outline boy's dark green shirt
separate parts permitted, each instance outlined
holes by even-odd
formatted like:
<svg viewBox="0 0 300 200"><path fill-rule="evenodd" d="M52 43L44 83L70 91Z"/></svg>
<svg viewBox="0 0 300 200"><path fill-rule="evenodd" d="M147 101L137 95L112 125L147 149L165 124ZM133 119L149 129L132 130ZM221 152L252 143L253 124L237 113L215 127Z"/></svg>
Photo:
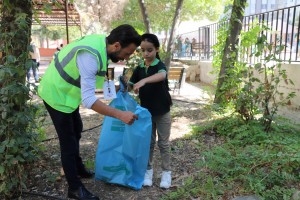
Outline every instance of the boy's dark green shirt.
<svg viewBox="0 0 300 200"><path fill-rule="evenodd" d="M171 97L169 93L168 81L167 78L162 81L154 83L149 83L145 85L139 89L139 97L141 102L141 106L148 109L152 116L162 115L170 111L170 107L172 103ZM130 79L129 83L134 84L143 79L158 73L164 71L166 72L166 68L164 64L159 59L155 59L148 68L143 63L137 67L135 69Z"/></svg>

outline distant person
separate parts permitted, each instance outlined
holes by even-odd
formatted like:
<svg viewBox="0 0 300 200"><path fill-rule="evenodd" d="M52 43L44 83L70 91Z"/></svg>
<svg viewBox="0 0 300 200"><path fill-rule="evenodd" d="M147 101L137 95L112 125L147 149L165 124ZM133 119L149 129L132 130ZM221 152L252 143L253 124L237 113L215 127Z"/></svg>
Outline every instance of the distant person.
<svg viewBox="0 0 300 200"><path fill-rule="evenodd" d="M40 62L40 53L38 48L33 42L31 45L32 49L33 50L29 52L29 55L32 61L32 65L30 67L27 71L27 80L29 83L31 75L31 71L32 71L34 78L35 82L38 83L39 81L39 76L37 70L39 66Z"/></svg>
<svg viewBox="0 0 300 200"><path fill-rule="evenodd" d="M87 35L67 45L57 53L42 78L38 89L38 93L50 115L59 139L62 165L68 185L68 198L84 200L99 200L99 198L87 190L81 180L81 178L92 178L95 173L85 168L80 153L80 141L83 125L79 110L81 103L87 108L104 115L116 118L129 125L133 124L137 117L134 113L113 108L100 101L95 94L96 88L102 89L107 71L108 58L113 62L117 62L121 60L128 60L130 56L141 43L141 37L132 26L124 24L119 26L112 30L108 36L97 34Z"/></svg>
<svg viewBox="0 0 300 200"><path fill-rule="evenodd" d="M63 44L59 44L61 45L55 49L58 51L59 51L63 48Z"/></svg>
<svg viewBox="0 0 300 200"><path fill-rule="evenodd" d="M192 38L191 49L192 56L195 56L195 51L194 50L196 46L197 41L196 40L195 38Z"/></svg>
<svg viewBox="0 0 300 200"><path fill-rule="evenodd" d="M190 54L191 50L191 43L188 37L186 37L184 42L185 46L185 55L188 56Z"/></svg>
<svg viewBox="0 0 300 200"><path fill-rule="evenodd" d="M128 83L129 90L133 88L134 92L139 94L141 106L148 109L152 116L152 132L150 148L150 153L147 170L144 179L144 186L152 186L153 170L153 162L154 148L156 141L156 134L158 137L158 146L160 150L162 174L161 178L160 187L166 189L171 186L171 177L170 154L170 143L169 141L171 129L171 122L170 107L172 103L171 97L169 91L166 66L160 59L158 52L160 47L159 41L156 35L147 33L142 36L141 49L144 60L140 65L136 67Z"/></svg>
<svg viewBox="0 0 300 200"><path fill-rule="evenodd" d="M60 46L56 48L56 50L53 56L53 60L55 58L56 54L58 54L59 51L63 48L63 44L60 44Z"/></svg>
<svg viewBox="0 0 300 200"><path fill-rule="evenodd" d="M182 45L182 40L181 36L178 36L176 42L177 49L178 55L178 57L182 57L182 47L183 43Z"/></svg>

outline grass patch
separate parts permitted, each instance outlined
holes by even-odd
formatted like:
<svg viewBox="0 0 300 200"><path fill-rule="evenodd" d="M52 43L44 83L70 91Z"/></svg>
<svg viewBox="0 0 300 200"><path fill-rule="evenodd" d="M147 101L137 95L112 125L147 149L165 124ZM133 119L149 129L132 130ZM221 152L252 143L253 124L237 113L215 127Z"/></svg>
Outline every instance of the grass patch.
<svg viewBox="0 0 300 200"><path fill-rule="evenodd" d="M272 123L272 129L269 133L263 132L264 128L259 121L254 120L250 122L246 123L241 120L235 115L225 117L211 121L205 126L194 126L192 133L187 137L190 139L196 139L204 142L200 143L202 150L205 145L204 136L210 134L222 139L222 144L215 145L210 148L205 148L199 156L199 161L195 164L202 170L197 175L186 179L184 185L175 191L169 193L162 198L163 200L178 199L191 199L199 197L202 199L225 199L245 195L256 195L262 199L271 200L289 200L296 189L300 179L299 173L300 159L300 142L299 126L291 125L283 120Z"/></svg>

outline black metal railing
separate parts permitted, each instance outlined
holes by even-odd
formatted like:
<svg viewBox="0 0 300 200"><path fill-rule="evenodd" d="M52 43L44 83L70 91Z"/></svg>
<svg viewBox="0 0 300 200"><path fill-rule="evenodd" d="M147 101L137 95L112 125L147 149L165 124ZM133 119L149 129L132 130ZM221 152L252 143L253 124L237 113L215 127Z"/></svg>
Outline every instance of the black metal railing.
<svg viewBox="0 0 300 200"><path fill-rule="evenodd" d="M300 62L300 37L299 33L300 29L300 5L298 5L253 15L243 17L243 31L248 31L254 23L256 21L267 26L270 29L267 33L267 41L276 47L280 46L284 46L284 48L278 56L282 60L286 62L290 61L293 62ZM225 25L221 23L215 23L203 27L199 27L197 31L181 34L176 37L175 45L175 49L173 54L173 58L181 58L205 60L212 60L213 51L212 47L217 43L217 32L220 26ZM254 63L256 58L246 55L249 63ZM184 42L187 37L192 42ZM181 39L181 48L178 40L179 36ZM247 51L252 52L251 48ZM268 54L267 50L264 54Z"/></svg>

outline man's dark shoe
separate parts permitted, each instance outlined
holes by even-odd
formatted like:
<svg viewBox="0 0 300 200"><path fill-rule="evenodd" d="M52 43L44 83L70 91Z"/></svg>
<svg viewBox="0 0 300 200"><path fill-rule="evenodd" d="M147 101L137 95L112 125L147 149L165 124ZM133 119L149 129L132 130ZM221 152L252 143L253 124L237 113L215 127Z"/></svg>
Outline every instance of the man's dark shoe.
<svg viewBox="0 0 300 200"><path fill-rule="evenodd" d="M80 187L76 190L74 190L68 189L68 198L80 200L99 200L99 198L91 193L83 186Z"/></svg>
<svg viewBox="0 0 300 200"><path fill-rule="evenodd" d="M88 170L84 168L83 170L79 170L78 173L78 175L82 178L93 178L94 176L94 172L90 170Z"/></svg>

